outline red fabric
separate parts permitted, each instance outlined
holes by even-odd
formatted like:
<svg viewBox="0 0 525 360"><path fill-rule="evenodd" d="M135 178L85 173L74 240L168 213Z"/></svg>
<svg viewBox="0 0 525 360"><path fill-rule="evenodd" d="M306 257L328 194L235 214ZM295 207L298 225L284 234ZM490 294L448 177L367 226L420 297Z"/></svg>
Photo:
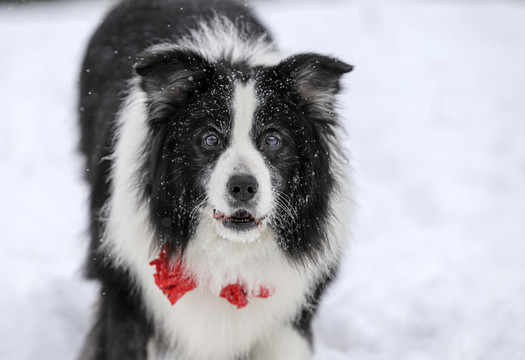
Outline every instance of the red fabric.
<svg viewBox="0 0 525 360"><path fill-rule="evenodd" d="M167 250L162 249L157 259L153 260L150 264L156 266L156 272L154 276L155 283L168 298L171 304L173 305L184 295L188 292L196 288L197 284L191 275L186 274L183 264L178 259L172 264L170 264L170 260L167 255Z"/></svg>
<svg viewBox="0 0 525 360"><path fill-rule="evenodd" d="M254 292L249 294L243 285L238 283L234 284L230 284L223 288L220 294L220 296L227 299L231 304L236 305L238 309L245 307L248 303L248 297L255 297L266 298L270 297L274 293L267 288L262 286L261 286L258 293Z"/></svg>
<svg viewBox="0 0 525 360"><path fill-rule="evenodd" d="M187 273L183 264L178 258L172 264L167 254L167 250L163 248L160 253L158 258L150 262L151 265L156 267L156 272L154 278L155 283L159 288L167 297L172 305L173 305L183 296L188 292L196 288L197 284L192 275ZM234 305L239 309L245 307L248 303L248 297L254 297L267 298L274 293L262 285L257 293L253 291L249 294L244 286L239 283L233 283L226 286L221 290L220 295Z"/></svg>
<svg viewBox="0 0 525 360"><path fill-rule="evenodd" d="M273 295L273 291L271 291L265 287L262 286L261 285L259 294L255 296L262 298L267 298Z"/></svg>
<svg viewBox="0 0 525 360"><path fill-rule="evenodd" d="M247 295L246 289L242 286L237 283L235 284L230 284L223 288L220 294L220 296L228 300L232 304L237 306L237 309L240 309L244 307L248 304Z"/></svg>

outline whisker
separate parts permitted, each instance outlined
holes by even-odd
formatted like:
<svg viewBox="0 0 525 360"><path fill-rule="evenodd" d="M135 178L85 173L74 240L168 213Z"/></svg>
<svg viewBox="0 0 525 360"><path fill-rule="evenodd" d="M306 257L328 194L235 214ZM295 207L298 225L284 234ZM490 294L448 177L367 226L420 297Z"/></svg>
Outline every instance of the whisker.
<svg viewBox="0 0 525 360"><path fill-rule="evenodd" d="M277 207L285 212L292 221L295 219L294 215L290 209L284 204L279 201L276 202Z"/></svg>
<svg viewBox="0 0 525 360"><path fill-rule="evenodd" d="M206 193L202 193L204 194L199 195L196 200L197 201L204 196L204 198L199 202L197 204L192 210L190 213L190 218L193 218L196 212L202 208L202 204L203 205L207 202L208 198L207 199Z"/></svg>
<svg viewBox="0 0 525 360"><path fill-rule="evenodd" d="M276 189L274 189L275 193L275 201L276 207L280 209L286 213L291 220L292 221L294 221L297 217L297 213L296 209L291 206L291 201L288 195Z"/></svg>
<svg viewBox="0 0 525 360"><path fill-rule="evenodd" d="M281 201L282 201L283 205L290 210L293 214L293 218L297 217L297 212L295 208L291 205L291 200L289 196L283 192L276 189L274 190L281 196L277 198Z"/></svg>

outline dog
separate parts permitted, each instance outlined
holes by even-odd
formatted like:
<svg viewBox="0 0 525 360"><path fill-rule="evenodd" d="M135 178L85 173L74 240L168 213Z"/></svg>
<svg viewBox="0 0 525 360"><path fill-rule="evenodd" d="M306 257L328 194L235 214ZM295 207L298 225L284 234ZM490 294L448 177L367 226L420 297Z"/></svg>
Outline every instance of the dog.
<svg viewBox="0 0 525 360"><path fill-rule="evenodd" d="M80 108L81 148L86 160L85 176L90 188L90 241L86 269L87 277L101 284L95 319L80 353L79 360L131 360L165 358L186 360L289 359L313 359L311 322L323 292L335 276L350 230L347 225L351 202L348 165L341 142L342 127L336 111L341 77L353 67L335 58L310 52L283 57L271 36L249 8L240 2L205 0L126 0L115 6L92 36L83 62L80 79Z"/></svg>

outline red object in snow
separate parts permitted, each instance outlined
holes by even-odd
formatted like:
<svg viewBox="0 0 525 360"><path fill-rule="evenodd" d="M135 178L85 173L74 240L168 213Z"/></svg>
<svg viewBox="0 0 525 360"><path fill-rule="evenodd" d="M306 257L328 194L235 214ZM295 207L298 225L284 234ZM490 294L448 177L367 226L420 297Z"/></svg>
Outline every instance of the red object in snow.
<svg viewBox="0 0 525 360"><path fill-rule="evenodd" d="M150 262L150 265L154 265L156 268L156 272L154 275L155 283L168 298L171 304L173 305L184 295L198 286L192 276L187 274L181 261L177 258L175 262L171 263L169 258L167 255L167 251L164 247L160 253L158 258Z"/></svg>

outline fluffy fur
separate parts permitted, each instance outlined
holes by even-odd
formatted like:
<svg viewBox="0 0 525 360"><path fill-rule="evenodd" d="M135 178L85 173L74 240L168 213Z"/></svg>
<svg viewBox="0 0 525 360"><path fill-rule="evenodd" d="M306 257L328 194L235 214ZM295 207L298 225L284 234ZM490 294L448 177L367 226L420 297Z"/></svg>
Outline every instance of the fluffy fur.
<svg viewBox="0 0 525 360"><path fill-rule="evenodd" d="M340 126L335 110L340 77L353 68L334 58L308 52L288 57L281 56L267 31L244 5L234 2L203 0L128 0L116 6L92 37L82 68L80 101L81 147L87 159L86 177L91 187L91 242L86 275L101 282L101 295L96 318L79 359L84 360L151 359L163 356L185 360L284 359L308 359L312 358L311 320L323 291L334 277L348 233L347 220L349 201L346 162L340 147ZM163 247L173 259L180 258L199 285L172 306L153 281L154 267L149 265ZM270 298L252 298L246 308L238 309L218 295L225 285L241 282L250 292L265 286L274 292Z"/></svg>

